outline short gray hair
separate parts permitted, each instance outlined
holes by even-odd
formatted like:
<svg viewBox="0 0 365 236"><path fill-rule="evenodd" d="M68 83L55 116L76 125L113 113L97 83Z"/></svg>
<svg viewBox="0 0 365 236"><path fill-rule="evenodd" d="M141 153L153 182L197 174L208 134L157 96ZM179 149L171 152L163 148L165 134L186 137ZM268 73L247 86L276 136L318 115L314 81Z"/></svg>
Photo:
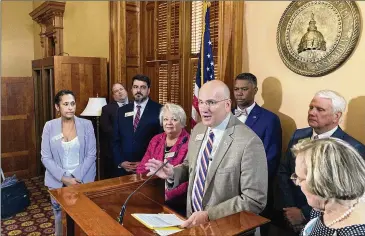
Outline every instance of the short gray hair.
<svg viewBox="0 0 365 236"><path fill-rule="evenodd" d="M330 90L320 90L322 91L318 91L315 95L315 97L330 99L332 103L333 113L340 112L344 113L346 108L346 102L345 98L338 93L334 91Z"/></svg>
<svg viewBox="0 0 365 236"><path fill-rule="evenodd" d="M356 149L346 142L337 138L328 138L311 141L309 140L298 143L291 149L296 157L299 154L304 154L304 160L307 170L307 182L308 190L314 194L328 200L353 200L361 198L365 192L365 161L357 151Z"/></svg>
<svg viewBox="0 0 365 236"><path fill-rule="evenodd" d="M184 127L186 126L186 121L187 119L186 114L183 108L180 106L176 104L171 103L167 103L161 108L159 116L160 124L162 127L163 123L163 116L166 111L170 111L174 117L178 120L180 120L179 121L183 128Z"/></svg>

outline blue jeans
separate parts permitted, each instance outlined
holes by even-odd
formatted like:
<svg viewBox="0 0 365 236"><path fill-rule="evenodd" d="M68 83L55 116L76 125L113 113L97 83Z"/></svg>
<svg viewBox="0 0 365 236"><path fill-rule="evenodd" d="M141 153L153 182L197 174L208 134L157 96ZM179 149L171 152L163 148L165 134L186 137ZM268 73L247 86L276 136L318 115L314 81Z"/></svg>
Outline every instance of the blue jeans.
<svg viewBox="0 0 365 236"><path fill-rule="evenodd" d="M62 221L61 208L59 204L51 197L51 203L53 211L55 218L55 236L62 236L63 234Z"/></svg>

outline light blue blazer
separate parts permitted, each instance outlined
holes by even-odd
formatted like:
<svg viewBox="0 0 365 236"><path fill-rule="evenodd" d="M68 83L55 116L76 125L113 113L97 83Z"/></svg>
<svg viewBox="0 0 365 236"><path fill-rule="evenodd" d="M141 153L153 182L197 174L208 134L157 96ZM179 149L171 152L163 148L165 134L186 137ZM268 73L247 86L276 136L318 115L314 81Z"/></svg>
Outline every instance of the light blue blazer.
<svg viewBox="0 0 365 236"><path fill-rule="evenodd" d="M57 118L46 122L43 130L41 146L41 160L46 169L45 178L45 185L50 188L60 188L63 184L61 180L65 173L62 162L64 153L61 142L62 142L62 133L61 118ZM75 121L76 131L80 144L79 165L72 174L78 180L80 180L84 183L93 182L96 174L96 167L95 163L96 157L96 143L94 131L91 121L85 119L79 118L75 116Z"/></svg>

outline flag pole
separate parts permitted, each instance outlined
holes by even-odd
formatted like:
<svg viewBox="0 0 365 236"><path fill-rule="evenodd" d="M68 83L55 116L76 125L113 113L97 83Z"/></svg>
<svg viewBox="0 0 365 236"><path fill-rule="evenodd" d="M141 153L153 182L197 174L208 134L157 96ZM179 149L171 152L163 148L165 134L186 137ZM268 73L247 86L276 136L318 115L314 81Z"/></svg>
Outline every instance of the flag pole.
<svg viewBox="0 0 365 236"><path fill-rule="evenodd" d="M210 6L210 2L204 1L203 2L203 15L202 28L201 45L200 61L201 65L201 83L201 87L204 83L204 44L205 26L206 26L205 22L206 18L206 14L208 6Z"/></svg>

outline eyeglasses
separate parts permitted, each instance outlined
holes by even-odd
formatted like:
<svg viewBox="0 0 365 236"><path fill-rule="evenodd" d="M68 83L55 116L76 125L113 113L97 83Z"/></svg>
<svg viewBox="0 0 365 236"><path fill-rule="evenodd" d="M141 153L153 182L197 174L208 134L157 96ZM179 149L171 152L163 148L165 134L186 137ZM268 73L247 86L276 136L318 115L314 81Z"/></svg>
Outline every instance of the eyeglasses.
<svg viewBox="0 0 365 236"><path fill-rule="evenodd" d="M230 100L229 97L228 99L218 100L220 101L213 100L209 100L205 101L199 100L198 102L198 106L202 106L205 105L209 107L210 107L214 106L220 102Z"/></svg>
<svg viewBox="0 0 365 236"><path fill-rule="evenodd" d="M301 182L302 182L305 180L300 178L301 177L298 177L296 173L293 173L290 177L290 178L296 186L300 186Z"/></svg>

